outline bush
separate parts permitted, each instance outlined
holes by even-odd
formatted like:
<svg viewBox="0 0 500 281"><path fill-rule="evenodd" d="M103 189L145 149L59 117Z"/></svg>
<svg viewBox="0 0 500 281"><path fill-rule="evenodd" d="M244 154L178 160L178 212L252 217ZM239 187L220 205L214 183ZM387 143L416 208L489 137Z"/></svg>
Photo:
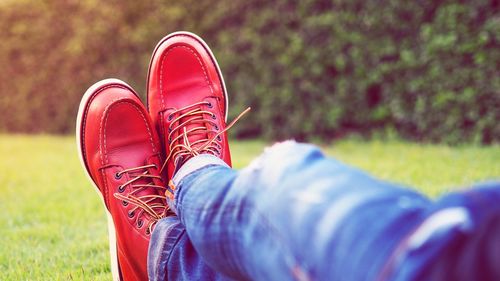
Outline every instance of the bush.
<svg viewBox="0 0 500 281"><path fill-rule="evenodd" d="M353 132L368 136L380 131L397 132L402 137L422 141L456 143L460 142L491 143L500 142L500 74L500 30L499 1L460 1L332 0L274 1L252 0L182 0L167 4L160 1L107 1L103 3L93 1L73 2L59 0L47 2L9 2L0 4L0 60L3 70L0 74L0 109L2 113L0 129L8 131L64 133L72 132L78 101L87 86L99 79L114 76L124 79L143 92L150 53L158 40L165 34L180 29L191 30L201 35L210 44L221 64L230 93L232 117L249 105L254 109L232 132L239 137L263 136L269 139L297 138L303 140L314 138L328 140Z"/></svg>

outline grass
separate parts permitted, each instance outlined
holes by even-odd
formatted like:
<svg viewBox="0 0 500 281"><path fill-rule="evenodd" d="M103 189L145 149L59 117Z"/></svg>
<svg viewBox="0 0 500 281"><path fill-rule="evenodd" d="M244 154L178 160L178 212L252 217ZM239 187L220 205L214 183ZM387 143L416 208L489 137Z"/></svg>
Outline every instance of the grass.
<svg viewBox="0 0 500 281"><path fill-rule="evenodd" d="M77 157L74 138L69 137L6 135L0 135L0 237L0 280L110 280L106 223L101 203L85 177ZM350 140L323 147L326 153L352 165L362 168L379 177L408 185L415 186L427 194L434 196L456 187L466 186L476 181L500 177L500 147L475 147L471 146L455 147L411 144L402 142L361 142ZM265 143L258 141L233 142L231 146L235 167L241 168L262 151Z"/></svg>

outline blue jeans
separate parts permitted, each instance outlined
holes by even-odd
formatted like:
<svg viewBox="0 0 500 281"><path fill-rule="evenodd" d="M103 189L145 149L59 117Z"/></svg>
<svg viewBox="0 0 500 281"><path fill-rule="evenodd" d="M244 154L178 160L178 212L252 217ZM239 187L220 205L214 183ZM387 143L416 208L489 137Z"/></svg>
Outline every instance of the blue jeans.
<svg viewBox="0 0 500 281"><path fill-rule="evenodd" d="M240 171L233 170L215 156L203 155L192 158L173 177L175 199L170 204L178 215L160 220L151 237L148 264L150 280L416 280L500 280L500 182L482 184L467 191L452 193L433 201L413 190L373 178L363 172L326 157L315 146L286 142L268 149L248 167Z"/></svg>

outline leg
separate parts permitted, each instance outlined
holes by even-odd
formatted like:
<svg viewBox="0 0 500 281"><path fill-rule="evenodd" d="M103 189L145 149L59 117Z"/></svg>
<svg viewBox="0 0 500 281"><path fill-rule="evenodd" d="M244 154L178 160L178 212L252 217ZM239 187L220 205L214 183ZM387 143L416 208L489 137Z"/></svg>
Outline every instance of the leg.
<svg viewBox="0 0 500 281"><path fill-rule="evenodd" d="M204 262L193 247L187 235L184 227L176 216L170 216L159 221L151 237L148 254L148 272L150 281L175 280L229 280L229 279L217 273Z"/></svg>
<svg viewBox="0 0 500 281"><path fill-rule="evenodd" d="M425 221L412 231L409 236L400 243L387 263L382 272L380 280L405 280L500 280L500 270L498 264L500 249L500 190L500 184L491 182L480 185L466 191L449 194L440 199L428 209Z"/></svg>
<svg viewBox="0 0 500 281"><path fill-rule="evenodd" d="M160 42L154 52L148 76L148 108L163 145L166 158L164 166L169 179L175 174L171 188L175 193L169 205L177 208L178 215L197 251L214 269L229 276L241 279L270 280L306 279L346 280L371 280L388 276L403 276L394 267L409 269L411 262L403 258L413 250L404 246L416 234L441 216L443 210L449 217L450 211L440 208L418 193L374 179L358 171L326 158L313 146L289 144L274 148L250 167L240 172L229 169L231 162L226 133L235 121L226 126L227 108L227 94L221 72L211 51L203 40L192 34L182 32L169 35ZM451 218L456 220L453 225L438 220L438 230L459 228L467 222L451 211ZM416 272L422 272L422 268L416 266ZM427 239L420 244L427 245ZM399 263L402 257L405 262Z"/></svg>
<svg viewBox="0 0 500 281"><path fill-rule="evenodd" d="M326 158L313 146L289 142L274 147L241 172L237 172L227 167L220 159L207 155L199 156L186 163L178 172L173 180L176 190L173 204L195 247L204 259L216 270L237 279L269 280L310 279L338 280L350 275L349 280L360 280L376 276L400 240L404 237L424 219L424 210L431 204L428 199L410 190L376 180L352 168L345 166L334 160Z"/></svg>
<svg viewBox="0 0 500 281"><path fill-rule="evenodd" d="M285 143L271 149L248 168L240 172L229 169L216 159L207 155L215 164L183 176L183 171L191 169L190 162L184 165L173 180L177 186L175 205L179 216L193 242L194 246L213 268L237 279L272 280L299 279L305 277L335 280L342 276L351 276L352 281L375 275L399 240L423 220L422 211L430 204L429 200L412 191L375 180L360 172L325 157L313 146L290 143Z"/></svg>

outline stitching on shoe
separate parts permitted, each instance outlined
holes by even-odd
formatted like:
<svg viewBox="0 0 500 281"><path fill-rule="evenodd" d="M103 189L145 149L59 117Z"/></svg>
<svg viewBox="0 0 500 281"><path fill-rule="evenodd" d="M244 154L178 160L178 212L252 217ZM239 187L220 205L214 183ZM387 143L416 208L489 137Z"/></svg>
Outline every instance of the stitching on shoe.
<svg viewBox="0 0 500 281"><path fill-rule="evenodd" d="M154 143L152 134L146 119L144 115L137 105L133 103L127 98L121 97L122 98L117 98L110 102L110 103L105 109L103 115L101 119L99 132L100 136L99 139L104 141L102 146L99 140L101 161L102 165L107 164L108 162L108 156L106 152L105 157L105 162L102 157L104 153L103 152L103 145L105 150L107 146L106 135L105 133L103 138L102 136L103 128L107 128L107 122L109 114L106 114L111 108L113 106L126 103L129 104L139 113L143 120L149 135L150 142L152 146L154 153L157 153Z"/></svg>
<svg viewBox="0 0 500 281"><path fill-rule="evenodd" d="M221 90L225 95L226 97L227 93L227 89L225 89L224 84L223 78L216 59L210 48L205 42L201 41L197 38L187 34L180 34L176 36L192 39L198 42L203 48L207 53L212 63L216 68L217 75L219 79L219 85ZM224 105L224 110L227 110L225 105L227 104L223 103Z"/></svg>
<svg viewBox="0 0 500 281"><path fill-rule="evenodd" d="M88 105L92 103L92 101L96 98L99 93L107 89L112 88L114 87L123 89L128 90L128 89L122 86L118 85L108 85L100 89L92 94L91 98L87 101L85 111L83 117L82 131L82 135L81 140L85 142L86 129L85 131L87 120L87 118L88 112L90 108ZM82 145L83 158L86 162L86 157L87 153L84 145ZM102 162L102 153L101 155L101 164Z"/></svg>
<svg viewBox="0 0 500 281"><path fill-rule="evenodd" d="M171 247L168 250L167 256L166 263L167 265L169 261L173 251L173 249L179 242L182 237L185 233L185 229L182 229L178 235L176 237L174 242L173 243L169 243L168 239L164 239L164 243L162 245L160 254L161 253L163 257L163 255L167 246ZM173 231L178 229L175 228L179 227L180 223L178 220L175 224L171 225L168 230L164 231L169 234ZM161 262L159 258L157 261L156 268L159 268ZM165 272L167 272L167 270L165 267Z"/></svg>
<svg viewBox="0 0 500 281"><path fill-rule="evenodd" d="M162 54L162 56L160 60L160 93L162 108L163 110L165 107L162 78L163 78L163 72L164 65L163 63L165 59L169 54L171 52L175 49L178 48L183 48L187 50L193 54L195 56L199 63L204 73L205 79L206 82L210 89L212 95L213 93L214 95L214 90L212 84L211 84L207 74L206 67L201 60L199 56L195 51L193 48L186 46L182 45L184 46L176 46L172 47Z"/></svg>
<svg viewBox="0 0 500 281"><path fill-rule="evenodd" d="M106 175L104 169L101 169L101 174L104 184L104 199L107 207L109 208L109 199L108 194L109 189Z"/></svg>

